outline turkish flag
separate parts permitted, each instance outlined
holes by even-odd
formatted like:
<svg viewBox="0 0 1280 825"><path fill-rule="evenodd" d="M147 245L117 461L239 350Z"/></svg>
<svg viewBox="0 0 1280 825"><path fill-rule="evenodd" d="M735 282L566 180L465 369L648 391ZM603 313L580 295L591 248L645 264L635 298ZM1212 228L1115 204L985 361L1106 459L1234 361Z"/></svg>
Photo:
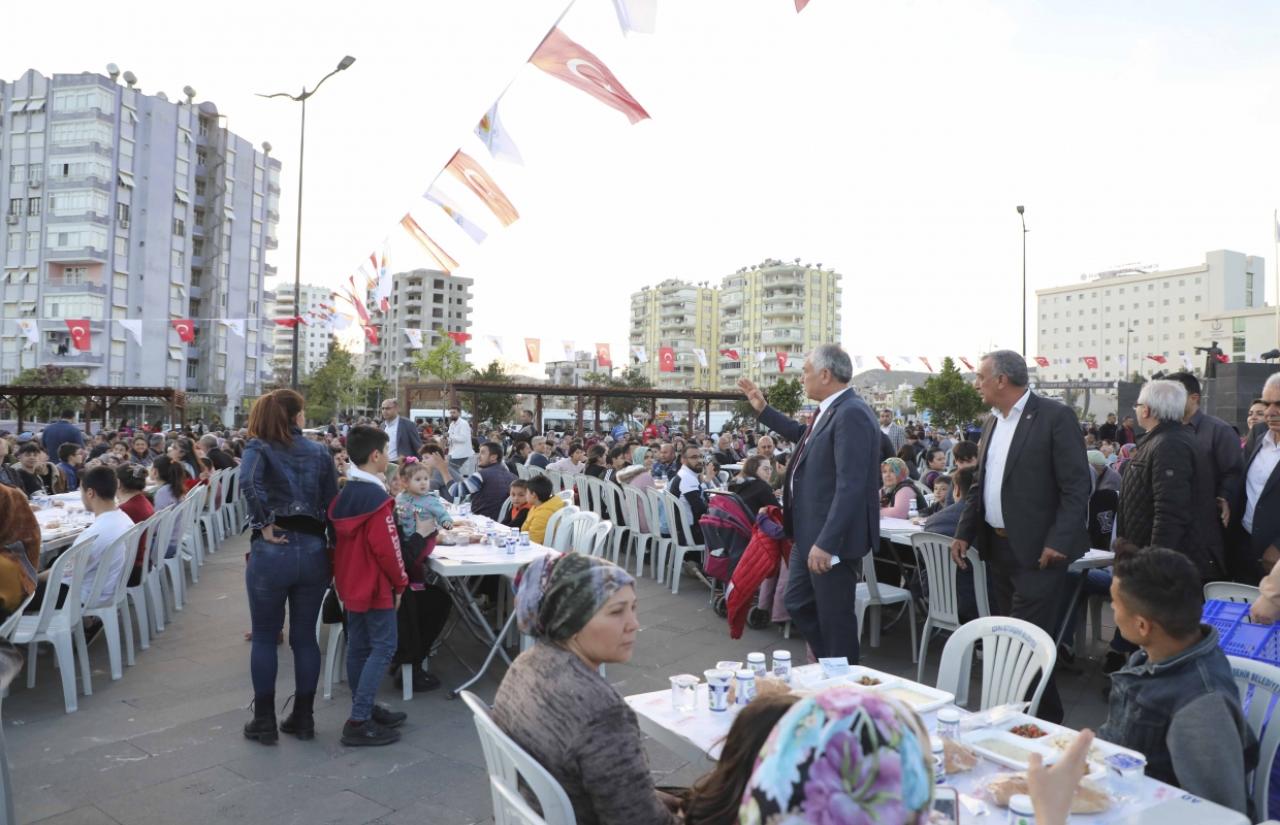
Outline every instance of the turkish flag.
<svg viewBox="0 0 1280 825"><path fill-rule="evenodd" d="M530 59L530 63L622 112L632 124L650 117L643 107L637 102L599 58L568 37L559 28L553 28L544 39Z"/></svg>
<svg viewBox="0 0 1280 825"><path fill-rule="evenodd" d="M1083 359L1086 365L1090 370L1094 370L1098 369L1099 364L1097 356L1084 356Z"/></svg>
<svg viewBox="0 0 1280 825"><path fill-rule="evenodd" d="M465 346L466 342L472 338L471 334L464 332L448 332L447 335L453 342L459 346Z"/></svg>
<svg viewBox="0 0 1280 825"><path fill-rule="evenodd" d="M445 168L458 180L466 186L484 202L504 226L509 226L519 218L517 210L485 170L473 158L458 149Z"/></svg>
<svg viewBox="0 0 1280 825"><path fill-rule="evenodd" d="M802 12L807 5L810 0L795 0L795 4L797 13Z"/></svg>
<svg viewBox="0 0 1280 825"><path fill-rule="evenodd" d="M720 349L719 354L729 360L737 362L740 361L740 357L739 352L735 349Z"/></svg>
<svg viewBox="0 0 1280 825"><path fill-rule="evenodd" d="M376 327L370 325L363 327L366 338L371 345L378 345L379 341L379 336Z"/></svg>
<svg viewBox="0 0 1280 825"><path fill-rule="evenodd" d="M540 339L536 338L524 338L527 356L529 363L538 363L540 359Z"/></svg>
<svg viewBox="0 0 1280 825"><path fill-rule="evenodd" d="M887 359L883 356L876 356L877 359L882 366L885 371L891 371L891 366Z"/></svg>
<svg viewBox="0 0 1280 825"><path fill-rule="evenodd" d="M1218 354L1214 357L1221 363L1229 363L1230 359L1228 355L1222 354Z"/></svg>
<svg viewBox="0 0 1280 825"><path fill-rule="evenodd" d="M293 317L277 318L272 319L275 324L291 329L295 327L300 323L306 324L300 316L291 316Z"/></svg>
<svg viewBox="0 0 1280 825"><path fill-rule="evenodd" d="M1159 364L1164 364L1167 362L1167 358L1162 355L1148 355L1147 358Z"/></svg>
<svg viewBox="0 0 1280 825"><path fill-rule="evenodd" d="M178 319L170 321L172 326L184 343L193 343L195 336L193 322L191 319Z"/></svg>
<svg viewBox="0 0 1280 825"><path fill-rule="evenodd" d="M934 371L927 357L921 356L920 359L931 373L935 372Z"/></svg>
<svg viewBox="0 0 1280 825"><path fill-rule="evenodd" d="M596 343L596 359L599 366L607 368L612 368L612 364L610 354L610 346L606 343Z"/></svg>
<svg viewBox="0 0 1280 825"><path fill-rule="evenodd" d="M659 368L661 372L675 372L675 354L673 348L669 347L661 347L659 350Z"/></svg>
<svg viewBox="0 0 1280 825"><path fill-rule="evenodd" d="M780 351L776 353L776 357L779 373L783 373L787 367L789 358L788 353Z"/></svg>
<svg viewBox="0 0 1280 825"><path fill-rule="evenodd" d="M1042 368L1046 368L1050 366L1049 358L1042 356L1035 356L1034 359L1037 365Z"/></svg>
<svg viewBox="0 0 1280 825"><path fill-rule="evenodd" d="M91 347L91 335L90 322L88 319L76 320L69 319L65 322L70 332L73 344L76 349L82 351L88 351Z"/></svg>
<svg viewBox="0 0 1280 825"><path fill-rule="evenodd" d="M961 356L959 359L961 362L968 370L973 371L974 369L972 365L967 358Z"/></svg>

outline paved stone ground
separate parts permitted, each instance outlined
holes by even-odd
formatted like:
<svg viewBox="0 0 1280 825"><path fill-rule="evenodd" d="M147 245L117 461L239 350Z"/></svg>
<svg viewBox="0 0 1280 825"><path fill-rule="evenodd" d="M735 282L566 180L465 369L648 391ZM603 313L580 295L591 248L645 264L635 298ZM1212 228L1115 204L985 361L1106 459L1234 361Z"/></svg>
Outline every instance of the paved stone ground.
<svg viewBox="0 0 1280 825"><path fill-rule="evenodd" d="M28 690L21 675L2 705L19 822L46 825L151 825L220 823L429 825L491 822L491 810L482 753L466 706L437 690L403 704L389 678L380 699L411 714L399 743L383 748L344 748L336 740L350 704L345 684L336 687L333 701L317 701L318 739L308 743L282 737L276 748L245 741L239 729L249 716L248 644L242 640L249 623L242 578L247 536L230 539L202 570L185 609L118 682L110 682L105 646L100 640L91 648L94 695L80 698L79 712L65 715L57 674L49 655L40 655L36 688ZM705 588L687 577L678 596L648 580L640 586L641 635L633 663L608 667L608 677L623 694L661 689L672 672L700 672L719 658L743 658L750 650L790 649L796 662L803 661L803 643L783 638L778 630L746 631L742 640L730 641L725 623L710 609ZM1107 713L1096 663L1082 662L1083 673L1059 676L1071 726L1098 725ZM901 621L884 634L879 649L864 648L863 663L914 678L906 624ZM476 664L483 651L461 628L430 666L447 684L458 684L469 674L457 656ZM648 743L652 770L661 784L687 784L707 769L706 764L688 764L655 742ZM281 648L280 704L291 692L291 659L286 645ZM483 699L492 700L501 669L474 688ZM934 640L925 679L933 680L944 640Z"/></svg>

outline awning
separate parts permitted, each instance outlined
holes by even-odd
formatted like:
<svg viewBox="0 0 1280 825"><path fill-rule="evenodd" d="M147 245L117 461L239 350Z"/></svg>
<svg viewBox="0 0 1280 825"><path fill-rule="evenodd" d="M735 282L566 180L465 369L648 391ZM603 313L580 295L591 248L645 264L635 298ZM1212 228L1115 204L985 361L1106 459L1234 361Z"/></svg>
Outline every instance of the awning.
<svg viewBox="0 0 1280 825"><path fill-rule="evenodd" d="M176 346L170 346L168 349L168 355L170 359L177 361L183 360L182 347Z"/></svg>
<svg viewBox="0 0 1280 825"><path fill-rule="evenodd" d="M10 114L24 111L27 104L27 101L15 101L10 106L8 110Z"/></svg>
<svg viewBox="0 0 1280 825"><path fill-rule="evenodd" d="M180 203L184 205L189 205L189 201L188 197L184 192L180 191L175 191L175 201Z"/></svg>
<svg viewBox="0 0 1280 825"><path fill-rule="evenodd" d="M43 111L45 104L45 99L42 98L29 101L24 109L28 112L38 112Z"/></svg>
<svg viewBox="0 0 1280 825"><path fill-rule="evenodd" d="M129 173L123 171L119 171L118 176L120 185L130 188L135 188L134 177Z"/></svg>

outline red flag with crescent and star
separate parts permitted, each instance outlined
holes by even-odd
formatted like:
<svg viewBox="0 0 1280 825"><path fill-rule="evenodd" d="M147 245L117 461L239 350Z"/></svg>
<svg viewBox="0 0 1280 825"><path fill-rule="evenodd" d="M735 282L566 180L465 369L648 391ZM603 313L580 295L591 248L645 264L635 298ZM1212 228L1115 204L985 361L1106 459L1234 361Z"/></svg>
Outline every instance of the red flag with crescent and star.
<svg viewBox="0 0 1280 825"><path fill-rule="evenodd" d="M1164 364L1167 362L1167 358L1162 355L1148 355L1147 358L1153 361L1158 364Z"/></svg>
<svg viewBox="0 0 1280 825"><path fill-rule="evenodd" d="M889 361L883 356L876 356L876 358L886 372L891 372L891 367Z"/></svg>
<svg viewBox="0 0 1280 825"><path fill-rule="evenodd" d="M76 349L82 351L88 351L91 347L91 335L90 322L88 319L74 320L69 319L65 322L70 332L73 344Z"/></svg>
<svg viewBox="0 0 1280 825"><path fill-rule="evenodd" d="M920 356L920 359L924 364L930 373L935 372L928 358L924 356Z"/></svg>
<svg viewBox="0 0 1280 825"><path fill-rule="evenodd" d="M964 365L968 370L973 371L974 369L972 365L967 358L962 356L958 358Z"/></svg>
<svg viewBox="0 0 1280 825"><path fill-rule="evenodd" d="M276 318L272 319L275 324L291 329L296 327L300 323L305 325L305 321L299 316L291 316L293 317Z"/></svg>
<svg viewBox="0 0 1280 825"><path fill-rule="evenodd" d="M478 196L500 221L505 226L509 226L519 218L519 214L508 198L483 168L471 157L460 149L455 152L445 169Z"/></svg>
<svg viewBox="0 0 1280 825"><path fill-rule="evenodd" d="M789 356L787 352L780 351L776 353L776 357L779 373L783 373L787 367L789 359Z"/></svg>
<svg viewBox="0 0 1280 825"><path fill-rule="evenodd" d="M181 341L185 343L192 343L195 337L193 321L190 319L176 319L171 321L171 325L178 335Z"/></svg>
<svg viewBox="0 0 1280 825"><path fill-rule="evenodd" d="M659 368L661 372L675 372L675 355L673 347L661 347L659 350Z"/></svg>
<svg viewBox="0 0 1280 825"><path fill-rule="evenodd" d="M1046 368L1049 367L1050 363L1048 358L1043 356L1035 356L1034 359L1037 365L1042 368Z"/></svg>
<svg viewBox="0 0 1280 825"><path fill-rule="evenodd" d="M1098 369L1099 364L1097 356L1084 356L1083 360L1087 368L1094 370Z"/></svg>
<svg viewBox="0 0 1280 825"><path fill-rule="evenodd" d="M599 366L607 368L612 368L612 363L610 353L610 345L607 343L596 343L596 359Z"/></svg>
<svg viewBox="0 0 1280 825"><path fill-rule="evenodd" d="M1214 357L1221 363L1229 363L1230 357L1225 354L1216 354Z"/></svg>
<svg viewBox="0 0 1280 825"><path fill-rule="evenodd" d="M470 333L462 332L448 332L447 335L457 346L465 346L466 342L472 337Z"/></svg>
<svg viewBox="0 0 1280 825"><path fill-rule="evenodd" d="M533 65L573 86L623 113L632 124L651 117L643 107L637 102L599 58L563 33L559 28L553 28L536 50L530 60Z"/></svg>
<svg viewBox="0 0 1280 825"><path fill-rule="evenodd" d="M740 353L735 349L730 348L726 349L720 349L719 354L729 360L736 362L740 362Z"/></svg>
<svg viewBox="0 0 1280 825"><path fill-rule="evenodd" d="M376 327L369 325L363 327L366 338L371 345L378 345L379 341L378 333Z"/></svg>
<svg viewBox="0 0 1280 825"><path fill-rule="evenodd" d="M803 11L809 2L811 0L795 0L795 4L797 13L799 13Z"/></svg>

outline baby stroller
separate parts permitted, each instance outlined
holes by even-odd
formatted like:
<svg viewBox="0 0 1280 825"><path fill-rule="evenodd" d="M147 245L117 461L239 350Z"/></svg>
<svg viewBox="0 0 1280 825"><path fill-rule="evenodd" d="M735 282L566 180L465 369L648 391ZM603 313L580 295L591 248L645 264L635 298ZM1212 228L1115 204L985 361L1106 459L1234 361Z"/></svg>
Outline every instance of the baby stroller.
<svg viewBox="0 0 1280 825"><path fill-rule="evenodd" d="M729 614L724 591L751 539L754 520L743 500L734 493L717 491L708 498L707 512L698 520L708 552L703 570L713 582L712 605L717 615L724 618ZM761 629L770 626L770 613L757 607L748 613L748 625L754 629Z"/></svg>

